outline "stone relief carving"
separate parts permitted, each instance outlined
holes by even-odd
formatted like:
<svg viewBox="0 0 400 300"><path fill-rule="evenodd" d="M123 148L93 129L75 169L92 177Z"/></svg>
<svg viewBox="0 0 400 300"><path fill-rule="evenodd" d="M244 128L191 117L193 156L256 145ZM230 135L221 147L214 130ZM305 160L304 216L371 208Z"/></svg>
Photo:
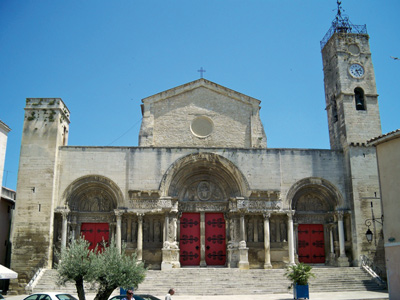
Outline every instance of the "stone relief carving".
<svg viewBox="0 0 400 300"><path fill-rule="evenodd" d="M281 210L282 206L282 201L280 200L276 201L262 200L257 200L237 199L233 199L229 204L229 209L232 211L244 211L257 213L256 212L262 213L266 211L267 210Z"/></svg>
<svg viewBox="0 0 400 300"><path fill-rule="evenodd" d="M183 201L179 203L179 210L182 211L206 211L221 212L225 212L227 209L227 204L225 203L202 202L201 202L200 202Z"/></svg>
<svg viewBox="0 0 400 300"><path fill-rule="evenodd" d="M89 191L84 193L77 199L73 199L70 204L70 208L74 211L89 212L108 212L114 209L113 205L113 201L106 195L100 191L92 190L94 191Z"/></svg>
<svg viewBox="0 0 400 300"><path fill-rule="evenodd" d="M208 200L217 201L221 201L226 199L226 197L220 188L215 183L207 181L201 181L199 182L195 182L188 186L184 192L182 200L185 201L210 201Z"/></svg>
<svg viewBox="0 0 400 300"><path fill-rule="evenodd" d="M297 202L296 205L296 210L301 211L326 211L328 210L323 200L318 198L318 197L309 194L309 195L302 196Z"/></svg>

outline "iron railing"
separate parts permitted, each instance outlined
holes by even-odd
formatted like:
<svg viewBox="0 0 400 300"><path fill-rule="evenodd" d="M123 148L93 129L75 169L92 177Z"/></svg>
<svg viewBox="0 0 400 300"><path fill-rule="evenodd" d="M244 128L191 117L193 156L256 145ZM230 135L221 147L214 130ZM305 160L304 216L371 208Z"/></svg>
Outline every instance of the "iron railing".
<svg viewBox="0 0 400 300"><path fill-rule="evenodd" d="M348 18L349 17L336 17L332 23L332 25L321 41L320 43L321 47L321 51L332 36L335 33L348 33L363 34L367 34L367 30L366 25L355 25L351 24Z"/></svg>
<svg viewBox="0 0 400 300"><path fill-rule="evenodd" d="M386 282L382 279L383 273L382 269L375 265L371 259L370 259L365 255L360 255L361 267L362 268L363 268L377 280L380 285L386 286Z"/></svg>

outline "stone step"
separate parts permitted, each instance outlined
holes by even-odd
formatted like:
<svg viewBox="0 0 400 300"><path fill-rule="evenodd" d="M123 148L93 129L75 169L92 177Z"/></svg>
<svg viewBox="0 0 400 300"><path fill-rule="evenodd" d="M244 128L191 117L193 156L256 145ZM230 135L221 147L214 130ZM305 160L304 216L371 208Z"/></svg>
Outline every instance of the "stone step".
<svg viewBox="0 0 400 300"><path fill-rule="evenodd" d="M284 275L285 269L272 269L268 270L260 269L245 270L222 268L183 268L166 271L157 271L151 270L147 271L145 282L141 283L137 292L145 294L163 295L172 287L176 289L180 295L229 295L287 293L290 282ZM315 292L334 292L340 290L352 291L381 290L382 288L364 270L357 267L351 268L339 268L315 267L312 272L316 274L316 278L310 279L310 291ZM57 270L47 270L35 287L34 292L49 290L58 290L72 293L76 293L75 283L68 283L64 286L57 286ZM88 293L96 293L96 285L85 284L85 291Z"/></svg>

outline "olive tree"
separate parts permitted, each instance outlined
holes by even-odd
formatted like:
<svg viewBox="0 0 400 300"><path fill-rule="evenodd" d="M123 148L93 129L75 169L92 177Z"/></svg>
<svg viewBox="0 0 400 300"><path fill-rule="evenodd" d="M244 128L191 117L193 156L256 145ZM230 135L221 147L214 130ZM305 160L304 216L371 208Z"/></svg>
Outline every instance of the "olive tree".
<svg viewBox="0 0 400 300"><path fill-rule="evenodd" d="M99 284L99 288L94 300L107 300L111 294L116 288L121 287L127 289L131 287L137 288L139 284L145 279L146 270L143 263L137 261L135 254L131 255L126 254L124 244L121 250L117 246L114 240L100 251L97 251L97 246L94 251L89 250L89 243L83 239L79 238L71 243L68 248L64 248L61 254L61 260L58 266L59 279L60 283L64 283L68 281L74 281L76 285L79 299L85 300L85 295L83 281L90 282L95 282Z"/></svg>
<svg viewBox="0 0 400 300"><path fill-rule="evenodd" d="M145 274L146 270L142 262L138 262L135 254L131 255L127 255L125 251L125 246L122 247L122 251L117 247L115 242L113 240L108 247L105 247L103 251L97 257L93 266L95 276L94 281L99 283L99 290L94 300L107 300L111 294L116 288L121 287L125 289L132 287L137 288L139 284L145 279Z"/></svg>
<svg viewBox="0 0 400 300"><path fill-rule="evenodd" d="M94 277L93 272L94 271L93 264L96 258L95 252L89 250L89 242L80 237L79 239L73 240L67 248L63 248L61 253L57 253L59 260L57 267L58 273L58 284L64 284L67 282L75 282L78 296L80 300L85 300L84 281L90 281Z"/></svg>

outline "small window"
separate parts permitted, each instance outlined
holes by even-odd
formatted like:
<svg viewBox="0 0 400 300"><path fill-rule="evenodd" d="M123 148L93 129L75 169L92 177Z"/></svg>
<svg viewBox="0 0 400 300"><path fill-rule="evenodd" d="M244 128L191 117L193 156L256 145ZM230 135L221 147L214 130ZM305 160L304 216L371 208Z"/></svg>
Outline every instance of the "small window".
<svg viewBox="0 0 400 300"><path fill-rule="evenodd" d="M332 108L331 113L332 111L332 119L335 124L338 120L337 105L337 104L335 96L333 96L331 102Z"/></svg>
<svg viewBox="0 0 400 300"><path fill-rule="evenodd" d="M357 87L354 91L355 95L355 102L356 110L366 110L364 94L364 92L361 88Z"/></svg>

